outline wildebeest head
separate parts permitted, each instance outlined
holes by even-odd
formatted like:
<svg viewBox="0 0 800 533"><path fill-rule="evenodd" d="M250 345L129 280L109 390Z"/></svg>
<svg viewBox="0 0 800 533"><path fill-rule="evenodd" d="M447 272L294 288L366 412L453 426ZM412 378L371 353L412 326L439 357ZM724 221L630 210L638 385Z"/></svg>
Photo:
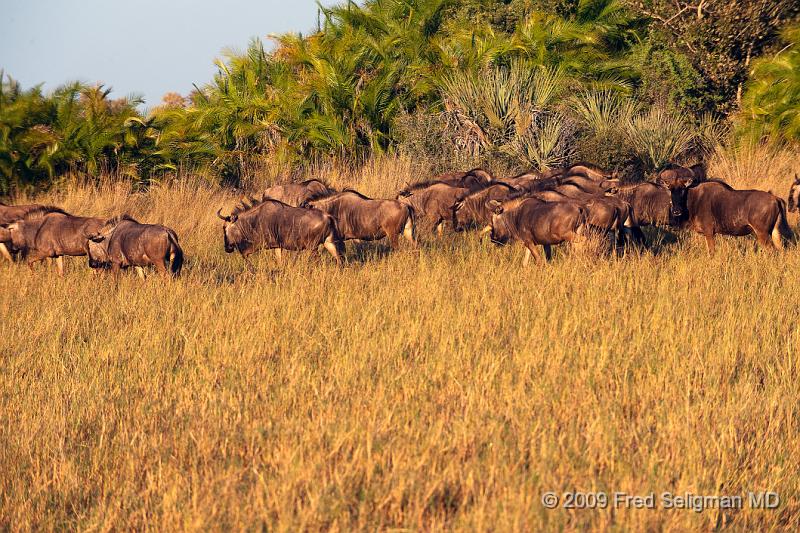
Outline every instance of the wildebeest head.
<svg viewBox="0 0 800 533"><path fill-rule="evenodd" d="M469 225L470 221L470 217L467 209L465 208L463 199L456 202L453 206L452 210L453 214L453 226L456 231L460 231L464 229Z"/></svg>
<svg viewBox="0 0 800 533"><path fill-rule="evenodd" d="M237 250L241 251L247 247L249 243L245 238L241 227L238 223L238 214L234 212L230 215L222 215L221 209L217 211L217 216L224 221L223 228L223 235L224 249L226 253L232 253Z"/></svg>
<svg viewBox="0 0 800 533"><path fill-rule="evenodd" d="M656 183L660 186L667 188L670 193L670 204L669 221L670 225L676 225L683 221L688 214L687 200L689 187L694 183L694 179L689 177L678 177L666 181L659 179Z"/></svg>
<svg viewBox="0 0 800 533"><path fill-rule="evenodd" d="M6 242L10 242L15 250L22 250L26 248L26 242L24 229L23 227L24 221L17 221L6 226L5 231L7 239L1 239Z"/></svg>
<svg viewBox="0 0 800 533"><path fill-rule="evenodd" d="M503 205L497 200L491 200L485 205L490 209L492 216L490 238L493 243L501 245L507 244L511 237L511 233L507 222L505 219L506 216Z"/></svg>
<svg viewBox="0 0 800 533"><path fill-rule="evenodd" d="M90 268L105 268L110 264L110 260L108 252L108 248L109 240L118 222L118 219L111 219L101 226L99 230L87 235L87 254Z"/></svg>
<svg viewBox="0 0 800 533"><path fill-rule="evenodd" d="M795 173L795 179L791 186L789 191L788 202L788 211L793 212L800 210L800 177Z"/></svg>

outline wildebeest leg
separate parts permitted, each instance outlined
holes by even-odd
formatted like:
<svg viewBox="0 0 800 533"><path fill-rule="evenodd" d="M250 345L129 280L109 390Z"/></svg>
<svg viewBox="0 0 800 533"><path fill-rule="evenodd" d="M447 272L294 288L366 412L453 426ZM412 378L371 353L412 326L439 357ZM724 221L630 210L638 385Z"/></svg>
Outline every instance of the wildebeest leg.
<svg viewBox="0 0 800 533"><path fill-rule="evenodd" d="M323 245L328 252L336 259L337 263L341 263L341 257L339 249L334 241L333 236L328 236L325 240Z"/></svg>
<svg viewBox="0 0 800 533"><path fill-rule="evenodd" d="M546 244L542 246L544 253L546 261L548 262L550 261L552 257L552 253L551 246Z"/></svg>
<svg viewBox="0 0 800 533"><path fill-rule="evenodd" d="M709 254L714 256L715 250L715 237L713 232L709 232L704 234Z"/></svg>
<svg viewBox="0 0 800 533"><path fill-rule="evenodd" d="M525 246L525 252L523 260L523 267L525 267L529 264L530 258L532 253L529 247Z"/></svg>
<svg viewBox="0 0 800 533"><path fill-rule="evenodd" d="M42 261L47 257L36 252L28 254L26 258L28 266L31 271L33 270L33 265L38 262Z"/></svg>
<svg viewBox="0 0 800 533"><path fill-rule="evenodd" d="M57 269L57 270L60 276L63 277L65 272L64 258L63 256L59 256L55 258L55 261Z"/></svg>
<svg viewBox="0 0 800 533"><path fill-rule="evenodd" d="M645 244L645 236L643 230L638 226L634 226L630 228L630 236L631 240L635 245L644 246Z"/></svg>
<svg viewBox="0 0 800 533"><path fill-rule="evenodd" d="M536 245L532 243L525 243L526 253L523 262L523 266L527 266L532 256L536 263L541 263L542 258Z"/></svg>
<svg viewBox="0 0 800 533"><path fill-rule="evenodd" d="M781 219L775 225L771 233L771 236L774 247L778 250L783 250L784 246L780 229Z"/></svg>
<svg viewBox="0 0 800 533"><path fill-rule="evenodd" d="M412 245L416 246L416 242L415 227L413 219L409 217L406 222L403 231L403 235Z"/></svg>
<svg viewBox="0 0 800 533"><path fill-rule="evenodd" d="M0 243L0 254L10 262L13 262L13 259L7 247L4 243Z"/></svg>
<svg viewBox="0 0 800 533"><path fill-rule="evenodd" d="M753 231L759 244L762 248L769 249L773 249L773 243L770 237L769 233L765 233L760 231L756 231L751 225L751 228Z"/></svg>
<svg viewBox="0 0 800 533"><path fill-rule="evenodd" d="M390 248L393 250L397 249L399 244L399 233L392 231L384 231L388 237Z"/></svg>
<svg viewBox="0 0 800 533"><path fill-rule="evenodd" d="M120 271L121 273L121 267L120 263L115 262L111 264L111 269L114 281L117 283L119 279Z"/></svg>

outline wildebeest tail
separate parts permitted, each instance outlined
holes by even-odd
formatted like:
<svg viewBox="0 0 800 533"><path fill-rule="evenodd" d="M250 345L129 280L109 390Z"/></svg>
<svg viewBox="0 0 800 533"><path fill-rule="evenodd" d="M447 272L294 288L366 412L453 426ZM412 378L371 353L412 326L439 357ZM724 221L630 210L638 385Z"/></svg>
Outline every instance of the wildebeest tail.
<svg viewBox="0 0 800 533"><path fill-rule="evenodd" d="M326 214L327 219L329 220L331 231L331 236L334 244L338 253L342 256L345 254L344 240L340 231L338 227L338 221L332 215Z"/></svg>
<svg viewBox="0 0 800 533"><path fill-rule="evenodd" d="M410 228L412 240L416 243L416 213L414 207L410 204L404 203L408 211L408 215L406 223L406 228L410 223Z"/></svg>
<svg viewBox="0 0 800 533"><path fill-rule="evenodd" d="M790 242L794 242L794 235L788 223L787 216L787 207L786 200L780 197L777 197L779 208L779 219L777 222L777 228L783 238Z"/></svg>
<svg viewBox="0 0 800 533"><path fill-rule="evenodd" d="M168 257L170 265L170 271L173 277L179 276L181 272L184 260L183 252L178 242L177 236L174 232L170 231L168 233L169 246Z"/></svg>

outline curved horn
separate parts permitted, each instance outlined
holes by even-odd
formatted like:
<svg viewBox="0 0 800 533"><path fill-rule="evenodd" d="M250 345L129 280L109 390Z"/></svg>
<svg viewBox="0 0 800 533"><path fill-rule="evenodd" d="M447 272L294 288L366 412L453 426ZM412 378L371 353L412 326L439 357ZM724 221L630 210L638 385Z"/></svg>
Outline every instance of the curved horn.
<svg viewBox="0 0 800 533"><path fill-rule="evenodd" d="M221 219L227 222L229 222L231 221L231 217L229 216L223 216L221 213L221 207L217 212L217 216Z"/></svg>

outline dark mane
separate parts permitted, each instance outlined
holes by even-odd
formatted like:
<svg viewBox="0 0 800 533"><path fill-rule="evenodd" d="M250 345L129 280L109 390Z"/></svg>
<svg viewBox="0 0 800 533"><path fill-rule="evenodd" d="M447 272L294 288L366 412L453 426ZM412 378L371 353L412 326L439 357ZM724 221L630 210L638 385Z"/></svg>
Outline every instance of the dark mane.
<svg viewBox="0 0 800 533"><path fill-rule="evenodd" d="M513 186L501 181L497 181L493 182L486 187L482 189L472 192L465 196L462 201L467 201L468 199L476 197L481 194L486 194L486 191L493 187L498 186L505 188L514 194L520 191Z"/></svg>
<svg viewBox="0 0 800 533"><path fill-rule="evenodd" d="M299 183L301 184L299 185L308 185L313 182L319 183L328 189L332 189L329 185L321 180L314 178L312 178Z"/></svg>
<svg viewBox="0 0 800 533"><path fill-rule="evenodd" d="M501 178L504 179L509 179L507 180L518 179L526 176L530 176L533 179L541 179L541 174L537 172L523 172L516 175L506 178Z"/></svg>
<svg viewBox="0 0 800 533"><path fill-rule="evenodd" d="M441 184L450 185L445 182L440 180L425 180L427 181L418 182L407 186L398 193L398 196L408 196L411 192L426 188L437 184Z"/></svg>
<svg viewBox="0 0 800 533"><path fill-rule="evenodd" d="M130 221L139 224L139 222L127 213L119 215L106 220L104 226L113 226L117 224L122 221Z"/></svg>
<svg viewBox="0 0 800 533"><path fill-rule="evenodd" d="M261 199L257 199L250 197L246 199L242 199L234 208L231 212L229 216L239 215L258 207L267 203L273 203L281 205L279 206L292 207L285 203L265 195Z"/></svg>
<svg viewBox="0 0 800 533"><path fill-rule="evenodd" d="M523 190L516 190L515 188L514 192L505 198L504 201L517 199L523 197L529 197L531 196L531 192Z"/></svg>
<svg viewBox="0 0 800 533"><path fill-rule="evenodd" d="M334 195L339 194L335 189L328 188L324 191L321 191L310 196L303 201L304 206L310 202L323 199L328 198Z"/></svg>
<svg viewBox="0 0 800 533"><path fill-rule="evenodd" d="M575 167L580 166L586 167L594 171L602 173L607 173L607 170L593 163L588 162L584 161L579 161L562 168L563 171L565 172Z"/></svg>
<svg viewBox="0 0 800 533"><path fill-rule="evenodd" d="M30 220L40 218L48 214L53 213L58 213L66 215L70 214L60 208L53 206L37 206L37 207L27 212L20 220Z"/></svg>
<svg viewBox="0 0 800 533"><path fill-rule="evenodd" d="M351 188L347 188L342 191L342 193L351 193L356 195L362 199L367 200L371 200L373 199L356 190Z"/></svg>
<svg viewBox="0 0 800 533"><path fill-rule="evenodd" d="M708 178L708 179L691 184L693 185L689 188L699 185L703 183L715 183L719 184L723 186L728 190L736 190L731 185L724 181L720 179L716 178Z"/></svg>

